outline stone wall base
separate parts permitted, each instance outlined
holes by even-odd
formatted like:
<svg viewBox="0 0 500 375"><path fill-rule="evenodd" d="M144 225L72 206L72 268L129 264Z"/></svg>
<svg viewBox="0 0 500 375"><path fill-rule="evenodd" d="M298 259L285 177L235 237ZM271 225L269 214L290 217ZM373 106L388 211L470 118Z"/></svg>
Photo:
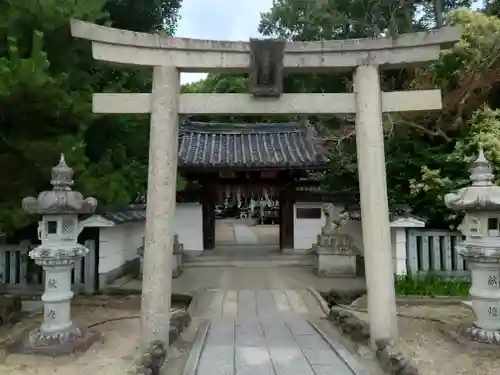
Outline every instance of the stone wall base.
<svg viewBox="0 0 500 375"><path fill-rule="evenodd" d="M112 270L105 273L99 273L99 290L101 291L118 279L126 276L131 275L135 277L139 275L140 264L140 260L141 259L138 258L128 261L122 265Z"/></svg>
<svg viewBox="0 0 500 375"><path fill-rule="evenodd" d="M376 342L376 356L383 370L392 375L420 375L419 371L410 359L405 358L403 354L392 341L380 340ZM335 307L330 310L329 318L341 331L355 342L359 344L363 344L369 347L370 335L369 324L361 320L349 311Z"/></svg>

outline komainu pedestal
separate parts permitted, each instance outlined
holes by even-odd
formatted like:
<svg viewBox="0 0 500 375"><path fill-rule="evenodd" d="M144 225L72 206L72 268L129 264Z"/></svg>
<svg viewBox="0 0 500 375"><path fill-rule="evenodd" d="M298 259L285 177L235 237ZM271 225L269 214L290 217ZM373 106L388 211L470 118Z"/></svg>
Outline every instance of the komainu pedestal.
<svg viewBox="0 0 500 375"><path fill-rule="evenodd" d="M320 277L343 277L347 276L356 277L356 256L352 249L352 240L349 235L343 234L337 234L326 237L321 237L318 244L316 245L315 250L317 257L317 261L315 269L315 273Z"/></svg>
<svg viewBox="0 0 500 375"><path fill-rule="evenodd" d="M325 223L318 237L317 243L313 248L316 255L316 265L314 271L318 277L356 277L356 253L351 236L340 232L340 228L348 219L348 214L344 212L336 213L335 208L332 204L327 204L323 206L323 211L325 218Z"/></svg>

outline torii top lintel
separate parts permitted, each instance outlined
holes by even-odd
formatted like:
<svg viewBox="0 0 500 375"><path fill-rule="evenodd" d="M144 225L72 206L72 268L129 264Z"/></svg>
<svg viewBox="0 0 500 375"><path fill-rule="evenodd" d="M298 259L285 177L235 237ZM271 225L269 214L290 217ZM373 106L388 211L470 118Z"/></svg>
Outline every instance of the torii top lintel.
<svg viewBox="0 0 500 375"><path fill-rule="evenodd" d="M77 20L71 20L71 33L75 37L92 41L93 57L98 60L129 65L156 66L176 66L180 71L189 72L238 71L248 71L251 65L250 42L219 41L171 37L158 34L141 33L111 28ZM408 34L402 34L396 37L355 39L312 42L285 42L283 52L283 68L287 71L309 71L350 69L360 65L371 64L386 68L412 65L437 60L441 46L456 42L460 37L460 29L453 27L445 27L437 30Z"/></svg>

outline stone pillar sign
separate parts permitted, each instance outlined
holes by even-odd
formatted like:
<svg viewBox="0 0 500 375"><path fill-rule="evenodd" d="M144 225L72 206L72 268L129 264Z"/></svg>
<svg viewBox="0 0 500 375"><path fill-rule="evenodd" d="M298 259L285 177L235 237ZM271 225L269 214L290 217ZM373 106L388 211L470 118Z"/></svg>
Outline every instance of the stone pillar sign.
<svg viewBox="0 0 500 375"><path fill-rule="evenodd" d="M29 255L38 265L42 266L45 272L45 289L42 299L44 303L44 320L42 326L30 333L27 339L12 346L13 351L52 356L66 355L79 350L84 350L99 338L99 334L78 328L73 323L71 319L71 301L73 294L71 287L71 273L75 263L79 261L87 254L89 250L77 242L78 236L82 229L79 225L78 214L94 213L97 203L95 198L84 198L81 193L72 190L73 180L73 171L66 163L62 154L59 164L52 169L51 182L53 189L49 191L43 191L36 197L28 197L23 199L22 204L24 210L29 213L43 215L38 227L38 234L41 244L31 251Z"/></svg>
<svg viewBox="0 0 500 375"><path fill-rule="evenodd" d="M472 285L469 292L472 300L472 307L476 316L476 320L471 327L464 327L464 333L472 339L484 343L500 345L500 206L500 187L493 184L492 166L486 159L481 149L477 159L472 165L470 172L471 185L445 196L445 203L447 207L457 211L465 211L465 216L459 228L466 237L460 249L460 254L468 263L468 267L471 271Z"/></svg>

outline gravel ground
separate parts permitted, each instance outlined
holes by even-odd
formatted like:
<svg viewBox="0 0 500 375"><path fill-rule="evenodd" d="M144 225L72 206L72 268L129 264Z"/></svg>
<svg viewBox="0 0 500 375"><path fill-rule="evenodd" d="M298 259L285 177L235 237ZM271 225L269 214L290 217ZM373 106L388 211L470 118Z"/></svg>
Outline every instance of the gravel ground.
<svg viewBox="0 0 500 375"><path fill-rule="evenodd" d="M496 375L500 374L500 359L498 355L491 355L471 350L445 337L438 331L437 324L418 320L400 319L400 328L402 337L401 346L403 351L409 359L411 357L423 375Z"/></svg>
<svg viewBox="0 0 500 375"><path fill-rule="evenodd" d="M444 334L439 329L439 323L432 322L419 319L399 318L399 326L401 338L400 346L407 357L412 359L424 375L500 375L500 347L496 354L482 352L475 349L467 348ZM399 308L400 313L436 318L452 324L472 321L473 317L471 309L458 305L439 306L403 306Z"/></svg>
<svg viewBox="0 0 500 375"><path fill-rule="evenodd" d="M137 303L136 298L121 297L113 298L82 298L74 305L72 311L75 322L81 327L87 326L110 319L125 317L131 318L99 324L93 329L102 333L103 341L95 344L85 353L53 359L39 356L15 355L9 355L5 347L8 343L23 333L39 325L41 321L41 315L37 314L25 319L7 332L0 332L0 375L50 375L54 374L75 375L124 375L131 370L134 362L140 354L137 350L140 338L140 325L139 312L136 307Z"/></svg>
<svg viewBox="0 0 500 375"><path fill-rule="evenodd" d="M52 359L38 356L14 355L8 355L5 348L0 348L0 374L11 375L26 375L30 374L45 375L53 374L82 375L103 375L126 374L132 367L133 362L139 354L137 348L140 337L140 319L128 319L103 324L95 327L103 336L103 342L94 344L88 351L83 354ZM137 316L138 312L135 310L113 309L98 307L78 306L73 308L73 314L77 323L81 326L85 326L108 319L129 316ZM8 335L1 337L2 341L11 339L20 333L28 330L40 323L41 319L37 316L23 321L11 330Z"/></svg>

